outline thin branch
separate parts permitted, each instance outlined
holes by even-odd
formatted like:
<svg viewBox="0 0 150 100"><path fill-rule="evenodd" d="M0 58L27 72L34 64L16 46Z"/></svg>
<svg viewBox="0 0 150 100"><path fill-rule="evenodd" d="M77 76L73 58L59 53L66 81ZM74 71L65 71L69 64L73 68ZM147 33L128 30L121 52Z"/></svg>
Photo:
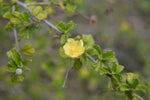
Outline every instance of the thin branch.
<svg viewBox="0 0 150 100"><path fill-rule="evenodd" d="M17 50L19 51L19 45L18 40L17 31L15 25L13 25L13 31L15 39L15 45ZM16 11L15 10L15 6L13 4L12 8L12 12Z"/></svg>
<svg viewBox="0 0 150 100"><path fill-rule="evenodd" d="M87 16L78 11L75 12L77 13L81 16L87 20L90 20L90 17Z"/></svg>
<svg viewBox="0 0 150 100"><path fill-rule="evenodd" d="M111 78L109 78L109 82L112 90L114 90L111 80Z"/></svg>
<svg viewBox="0 0 150 100"><path fill-rule="evenodd" d="M86 53L88 58L94 63L97 61L91 56L87 53Z"/></svg>
<svg viewBox="0 0 150 100"><path fill-rule="evenodd" d="M62 87L65 88L66 80L67 82L68 74L70 69L71 63L71 59L70 59L67 70L65 77L64 83L63 83Z"/></svg>
<svg viewBox="0 0 150 100"><path fill-rule="evenodd" d="M26 3L27 6L36 5L55 5L59 6L59 3L55 3L47 2L38 2L36 3Z"/></svg>
<svg viewBox="0 0 150 100"><path fill-rule="evenodd" d="M133 96L138 98L140 100L145 100L143 98L135 93L132 93Z"/></svg>
<svg viewBox="0 0 150 100"><path fill-rule="evenodd" d="M44 22L45 23L50 27L56 30L57 32L62 33L57 27L48 21L48 20L45 19L43 20ZM18 1L15 3L21 6L25 9L29 11L31 14L32 12L32 10L24 3L20 1Z"/></svg>

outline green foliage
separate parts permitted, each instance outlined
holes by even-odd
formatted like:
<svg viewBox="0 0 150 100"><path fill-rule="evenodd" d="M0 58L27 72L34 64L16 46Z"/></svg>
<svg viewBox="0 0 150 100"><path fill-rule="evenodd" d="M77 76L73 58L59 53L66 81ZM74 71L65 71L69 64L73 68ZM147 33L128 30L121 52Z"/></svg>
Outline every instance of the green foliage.
<svg viewBox="0 0 150 100"><path fill-rule="evenodd" d="M84 35L83 33L82 38L84 43L85 49L89 49L93 47L94 43L94 41L92 35L88 34L90 35Z"/></svg>
<svg viewBox="0 0 150 100"><path fill-rule="evenodd" d="M66 26L65 23L61 22L60 21L57 25L58 29L64 33L67 33L74 28L75 24L73 21L70 21Z"/></svg>
<svg viewBox="0 0 150 100"><path fill-rule="evenodd" d="M40 28L38 26L30 25L29 25L24 27L20 30L19 36L24 38L25 39L30 39L32 33L38 29Z"/></svg>
<svg viewBox="0 0 150 100"><path fill-rule="evenodd" d="M82 61L81 63L80 59L73 59L72 63L72 67L75 69L79 70L82 66Z"/></svg>
<svg viewBox="0 0 150 100"><path fill-rule="evenodd" d="M110 60L114 58L114 52L111 50L109 50L105 52L104 51L102 59L105 60Z"/></svg>
<svg viewBox="0 0 150 100"><path fill-rule="evenodd" d="M120 65L115 57L115 53L111 50L106 50L108 51L103 52L100 46L95 44L94 40L92 36L93 35L82 35L82 37L78 36L73 40L83 40L83 44L85 51L83 50L84 53L80 56L72 59L72 63L71 64L72 68L76 69L85 74L85 77L88 72L83 67L82 69L82 65L86 65L89 69L96 72L101 75L105 75L106 77L110 79L109 87L111 85L112 90L121 92L121 91L125 93L125 94L129 100L133 100L137 98L133 95L135 91L141 90L145 91L146 89L145 85L141 84L139 79L140 78L136 75L132 73L128 73L124 76L120 73L124 70L124 66ZM12 28L16 29L17 33L19 30L19 37L21 37L25 39L30 39L33 32L39 28L37 25L40 21L47 18L47 15L52 13L52 8L48 6L31 6L29 7L33 10L32 11L31 15L29 12L25 11L21 12L21 10L16 7L15 11L12 11L12 5L16 6L16 4L17 0L11 0L10 3L3 3L3 1L0 1L0 15L3 15L3 19L4 18L10 21L8 23L5 28L5 29L10 31ZM31 68L27 67L27 63L33 61L30 59L23 60L23 59L20 52L16 48L12 48L11 50L7 52L7 55L10 60L7 66L7 70L12 73L11 80L14 82L21 82L25 79L24 70L31 70L29 69ZM56 28L58 28L61 35L57 35L60 40L59 46L60 44L59 54L64 58L68 58L64 52L64 48L63 47L71 35L70 35L69 31L73 29L75 25L74 21L70 21L67 25L63 22L58 23ZM63 80L61 77L63 77L65 71L59 66L58 70L53 71L53 67L48 73L48 75L53 75L51 80L53 80L53 82L51 82L51 86L53 86L58 89ZM81 0L63 0L59 6L63 6L64 10L66 9L67 11L72 13L76 10L77 4L81 3L83 1ZM26 55L27 56L31 56L35 53L35 49L33 47L31 43L27 43L22 46L21 50L22 54ZM133 33L129 26L127 22L122 24L121 32L129 33ZM47 70L51 68L47 67L48 66L52 67L50 66L54 65L52 63L48 64L44 62L43 64L42 62L43 69ZM24 2L28 3L32 3L34 1L32 0L27 0ZM44 56L50 56L46 53L43 53L43 50L42 52ZM45 41L43 44L39 44L44 47L44 46ZM57 2L54 0L50 2ZM76 47L75 49L74 53L75 51L76 53ZM46 75L44 74L42 73L42 75ZM124 78L125 76L125 80L124 82ZM88 76L90 76L89 73Z"/></svg>
<svg viewBox="0 0 150 100"><path fill-rule="evenodd" d="M35 49L33 47L31 43L27 43L25 44L24 44L21 50L24 55L31 56L35 53Z"/></svg>

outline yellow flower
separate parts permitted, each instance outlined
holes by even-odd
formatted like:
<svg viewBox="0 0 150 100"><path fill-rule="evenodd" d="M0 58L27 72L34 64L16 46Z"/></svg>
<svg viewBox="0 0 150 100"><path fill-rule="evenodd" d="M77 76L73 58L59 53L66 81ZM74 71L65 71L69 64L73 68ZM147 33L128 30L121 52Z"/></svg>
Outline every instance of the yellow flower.
<svg viewBox="0 0 150 100"><path fill-rule="evenodd" d="M83 41L82 40L78 41L73 40L75 39L69 38L67 41L67 42L63 47L66 55L73 58L78 58L83 54L85 49L83 45Z"/></svg>

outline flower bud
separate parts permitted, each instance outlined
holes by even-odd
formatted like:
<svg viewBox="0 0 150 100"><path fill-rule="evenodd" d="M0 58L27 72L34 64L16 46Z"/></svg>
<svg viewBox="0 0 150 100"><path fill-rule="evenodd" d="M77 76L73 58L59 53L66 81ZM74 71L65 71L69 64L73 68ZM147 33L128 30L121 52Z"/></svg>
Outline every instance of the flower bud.
<svg viewBox="0 0 150 100"><path fill-rule="evenodd" d="M17 75L21 75L22 73L22 69L18 68L18 70L17 68L15 72Z"/></svg>

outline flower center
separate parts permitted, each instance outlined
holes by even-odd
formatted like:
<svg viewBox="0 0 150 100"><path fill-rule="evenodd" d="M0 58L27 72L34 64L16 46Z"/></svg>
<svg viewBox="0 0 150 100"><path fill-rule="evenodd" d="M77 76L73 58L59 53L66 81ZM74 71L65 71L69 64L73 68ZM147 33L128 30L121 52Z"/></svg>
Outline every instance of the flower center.
<svg viewBox="0 0 150 100"><path fill-rule="evenodd" d="M72 48L71 51L72 55L73 54L77 52L77 48Z"/></svg>

